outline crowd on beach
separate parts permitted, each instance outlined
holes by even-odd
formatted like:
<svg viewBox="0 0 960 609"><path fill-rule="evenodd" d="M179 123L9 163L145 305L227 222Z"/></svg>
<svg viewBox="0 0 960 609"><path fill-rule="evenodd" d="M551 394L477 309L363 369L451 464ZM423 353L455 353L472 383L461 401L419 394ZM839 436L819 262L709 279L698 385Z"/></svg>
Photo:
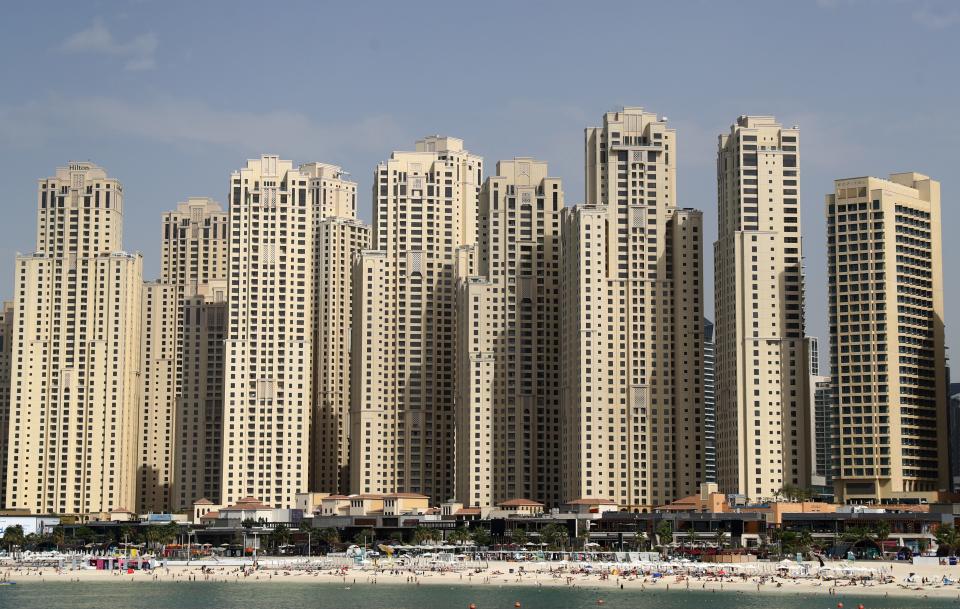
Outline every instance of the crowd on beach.
<svg viewBox="0 0 960 609"><path fill-rule="evenodd" d="M660 590L686 590L748 592L787 592L838 595L863 592L872 594L952 596L960 599L960 587L956 582L957 567L934 565L920 567L896 563L860 563L839 568L818 569L816 563L796 563L789 568L777 563L748 563L728 565L712 565L707 563L622 565L612 564L530 562L526 563L492 562L481 567L459 568L454 565L400 565L385 563L374 566L354 567L346 565L331 566L322 562L290 561L286 563L226 565L211 564L165 565L143 571L77 569L6 564L0 567L0 580L20 582L51 582L118 581L141 582L310 582L339 584L343 586L387 584L447 584L517 586L562 586L585 588L636 590L640 592Z"/></svg>

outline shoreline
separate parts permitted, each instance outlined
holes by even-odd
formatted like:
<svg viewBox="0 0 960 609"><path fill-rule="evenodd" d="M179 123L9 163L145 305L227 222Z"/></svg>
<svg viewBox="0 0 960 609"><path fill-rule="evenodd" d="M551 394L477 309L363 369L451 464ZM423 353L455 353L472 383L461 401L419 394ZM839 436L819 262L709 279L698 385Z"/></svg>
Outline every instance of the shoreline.
<svg viewBox="0 0 960 609"><path fill-rule="evenodd" d="M583 590L638 592L698 592L771 595L786 594L843 598L856 597L920 597L960 599L960 584L945 585L941 583L945 574L956 582L960 576L960 566L918 565L895 563L858 562L853 566L882 570L895 580L886 584L875 580L853 584L806 577L781 577L769 574L725 577L665 575L656 579L651 576L623 576L562 572L549 563L492 563L480 573L461 571L377 571L352 568L341 574L330 568L307 570L273 565L255 570L203 562L199 564L170 566L132 573L87 569L59 571L53 568L3 566L0 570L0 578L21 584L34 585L49 583L134 583L138 584L203 583L334 585L347 587L387 585L406 586L447 586L538 588L569 588ZM928 579L928 584L905 585L902 580L914 572L917 582ZM526 573L521 575L515 572L522 565ZM772 563L759 563L769 569Z"/></svg>

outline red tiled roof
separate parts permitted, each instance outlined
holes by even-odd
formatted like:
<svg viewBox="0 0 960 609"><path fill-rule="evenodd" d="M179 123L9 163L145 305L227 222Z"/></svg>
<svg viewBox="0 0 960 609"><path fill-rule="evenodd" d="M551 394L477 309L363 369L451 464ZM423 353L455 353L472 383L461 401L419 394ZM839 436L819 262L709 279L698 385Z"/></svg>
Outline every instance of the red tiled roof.
<svg viewBox="0 0 960 609"><path fill-rule="evenodd" d="M331 495L324 497L321 499L322 501L331 500L349 500L350 498L349 496L343 495Z"/></svg>
<svg viewBox="0 0 960 609"><path fill-rule="evenodd" d="M527 499L519 498L515 498L496 504L500 507L526 507L530 506L537 507L543 507L544 504Z"/></svg>
<svg viewBox="0 0 960 609"><path fill-rule="evenodd" d="M459 515L477 515L481 514L481 508L461 508L454 514Z"/></svg>
<svg viewBox="0 0 960 609"><path fill-rule="evenodd" d="M566 505L618 505L616 501L604 498L582 497L567 502Z"/></svg>
<svg viewBox="0 0 960 609"><path fill-rule="evenodd" d="M217 511L212 511L205 514L200 517L201 520L208 519L215 519L219 518L219 512Z"/></svg>
<svg viewBox="0 0 960 609"><path fill-rule="evenodd" d="M384 495L384 498L398 498L421 499L429 499L428 496L416 493L392 493Z"/></svg>
<svg viewBox="0 0 960 609"><path fill-rule="evenodd" d="M252 497L246 497L237 501L237 503L227 507L221 508L221 511L254 510L258 510L273 509L273 507L263 503Z"/></svg>
<svg viewBox="0 0 960 609"><path fill-rule="evenodd" d="M691 495L676 500L670 503L659 506L655 509L664 510L674 510L681 511L699 507L699 495Z"/></svg>
<svg viewBox="0 0 960 609"><path fill-rule="evenodd" d="M213 502L206 498L201 498L194 502L194 505L213 505Z"/></svg>

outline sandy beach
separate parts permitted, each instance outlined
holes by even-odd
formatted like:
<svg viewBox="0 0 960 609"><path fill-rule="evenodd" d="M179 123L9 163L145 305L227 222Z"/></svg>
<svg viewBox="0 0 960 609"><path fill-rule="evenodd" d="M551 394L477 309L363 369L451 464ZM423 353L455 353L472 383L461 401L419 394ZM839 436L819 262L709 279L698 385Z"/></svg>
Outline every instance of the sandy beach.
<svg viewBox="0 0 960 609"><path fill-rule="evenodd" d="M479 571L402 570L350 568L343 572L334 569L304 568L304 563L263 561L258 568L220 565L212 561L199 561L188 565L167 566L146 571L124 572L83 569L73 570L22 568L7 566L0 568L0 577L19 583L60 582L178 582L291 583L339 584L345 586L365 586L381 584L412 585L527 586L573 587L591 589L700 591L835 595L839 597L873 595L896 597L919 597L960 598L960 584L942 584L944 575L956 581L960 575L960 566L916 565L888 562L855 562L842 565L879 570L892 581L885 583L876 580L854 583L847 580L833 581L807 577L782 577L770 572L776 566L770 563L753 563L762 575L740 576L699 576L665 575L661 577L579 572L575 563L559 570L557 563L529 562L489 562L487 568ZM915 583L905 581L912 572ZM817 563L806 563L815 570Z"/></svg>

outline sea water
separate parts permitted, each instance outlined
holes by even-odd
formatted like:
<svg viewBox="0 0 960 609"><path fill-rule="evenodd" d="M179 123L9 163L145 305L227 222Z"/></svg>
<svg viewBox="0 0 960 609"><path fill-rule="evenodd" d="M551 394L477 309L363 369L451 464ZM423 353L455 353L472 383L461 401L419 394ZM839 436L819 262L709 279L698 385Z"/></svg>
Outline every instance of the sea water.
<svg viewBox="0 0 960 609"><path fill-rule="evenodd" d="M835 609L841 601L846 609L854 609L861 603L868 609L936 609L960 606L958 599L927 599L920 597L890 597L844 592L840 596L810 595L772 592L764 593L709 592L677 590L624 591L607 589L480 585L476 586L434 584L404 585L261 582L216 583L212 582L146 582L130 583L108 582L51 583L26 582L0 588L0 609L314 609L467 609L472 603L479 609L513 609L517 602L525 609L773 609Z"/></svg>

